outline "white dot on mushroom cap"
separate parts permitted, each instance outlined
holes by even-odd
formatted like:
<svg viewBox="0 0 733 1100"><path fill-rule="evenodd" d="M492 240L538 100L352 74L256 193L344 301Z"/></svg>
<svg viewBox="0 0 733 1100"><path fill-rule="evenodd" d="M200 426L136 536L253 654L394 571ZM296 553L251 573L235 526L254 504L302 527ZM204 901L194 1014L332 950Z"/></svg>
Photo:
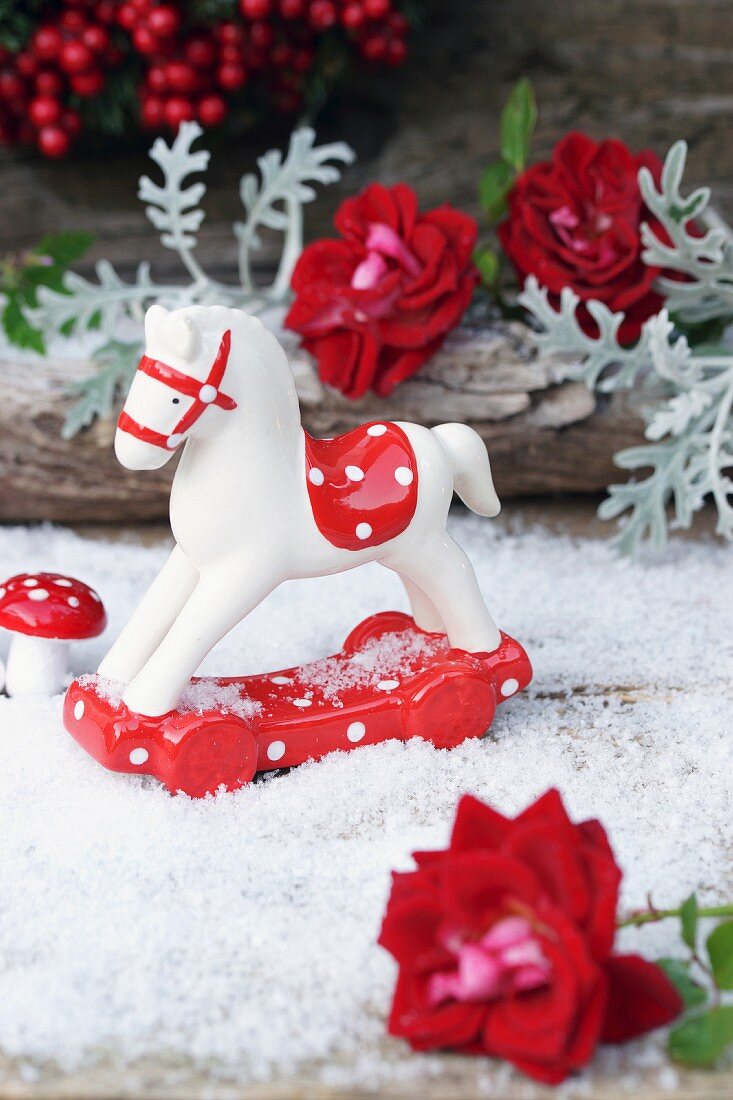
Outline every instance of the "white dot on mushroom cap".
<svg viewBox="0 0 733 1100"><path fill-rule="evenodd" d="M325 479L323 473L320 469L313 467L308 473L309 481L314 485L319 486L323 484Z"/></svg>
<svg viewBox="0 0 733 1100"><path fill-rule="evenodd" d="M0 587L0 600L2 600L6 594L6 588L2 587Z"/></svg>
<svg viewBox="0 0 733 1100"><path fill-rule="evenodd" d="M363 541L369 538L372 533L372 529L371 525L365 522L357 524L355 531L357 538Z"/></svg>
<svg viewBox="0 0 733 1100"><path fill-rule="evenodd" d="M378 682L377 687L379 690L388 691L393 689L399 686L399 681L386 679Z"/></svg>
<svg viewBox="0 0 733 1100"><path fill-rule="evenodd" d="M310 707L312 704L312 700L304 698L293 700L293 705L297 707L304 708Z"/></svg>
<svg viewBox="0 0 733 1100"><path fill-rule="evenodd" d="M84 701L80 699L75 703L73 711L74 717L78 722L83 716L85 711L85 705Z"/></svg>
<svg viewBox="0 0 733 1100"><path fill-rule="evenodd" d="M72 596L67 599L67 604L73 608L79 607L80 603L79 598Z"/></svg>
<svg viewBox="0 0 733 1100"><path fill-rule="evenodd" d="M285 755L285 742L277 740L270 743L267 750L267 755L270 760L275 761L279 760Z"/></svg>
<svg viewBox="0 0 733 1100"><path fill-rule="evenodd" d="M400 485L407 486L411 484L414 478L413 472L407 467L401 466L396 468L394 475L395 479Z"/></svg>
<svg viewBox="0 0 733 1100"><path fill-rule="evenodd" d="M207 404L214 402L217 396L217 389L212 385L206 384L199 390L199 399L202 403Z"/></svg>
<svg viewBox="0 0 733 1100"><path fill-rule="evenodd" d="M147 762L149 758L149 753L145 748L139 747L132 750L129 755L129 759L130 763L136 766L139 766Z"/></svg>
<svg viewBox="0 0 733 1100"><path fill-rule="evenodd" d="M386 433L387 429L385 424L372 424L367 430L367 434L371 436L380 436Z"/></svg>
<svg viewBox="0 0 733 1100"><path fill-rule="evenodd" d="M29 599L36 601L43 601L49 599L49 592L43 588L33 588L28 594Z"/></svg>
<svg viewBox="0 0 733 1100"><path fill-rule="evenodd" d="M345 468L345 473L348 480L358 482L364 479L364 471L356 465L347 465Z"/></svg>
<svg viewBox="0 0 733 1100"><path fill-rule="evenodd" d="M270 677L273 684L282 685L290 684L292 681L291 679L285 676L279 675Z"/></svg>
<svg viewBox="0 0 733 1100"><path fill-rule="evenodd" d="M23 585L30 588L35 587L39 584L38 580L34 578L29 578L23 581Z"/></svg>
<svg viewBox="0 0 733 1100"><path fill-rule="evenodd" d="M502 696L507 697L513 695L518 690L519 684L516 678L510 678L503 682L500 689Z"/></svg>
<svg viewBox="0 0 733 1100"><path fill-rule="evenodd" d="M353 743L360 741L365 736L366 730L365 723L358 721L350 723L347 729L347 738Z"/></svg>
<svg viewBox="0 0 733 1100"><path fill-rule="evenodd" d="M73 582L67 579L59 578L60 579L55 579L53 583L57 586L62 587L69 588L73 587Z"/></svg>

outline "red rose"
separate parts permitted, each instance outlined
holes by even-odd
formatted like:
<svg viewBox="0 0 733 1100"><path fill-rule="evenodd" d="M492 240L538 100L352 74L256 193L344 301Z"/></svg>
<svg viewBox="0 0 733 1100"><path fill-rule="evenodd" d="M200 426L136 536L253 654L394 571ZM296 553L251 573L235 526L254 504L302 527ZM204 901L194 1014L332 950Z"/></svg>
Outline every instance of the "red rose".
<svg viewBox="0 0 733 1100"><path fill-rule="evenodd" d="M649 150L634 156L621 141L611 139L598 143L582 133L571 132L556 145L551 160L533 165L520 175L508 196L509 214L498 230L501 243L522 281L532 273L558 303L561 290L569 285L583 301L596 298L613 311L626 313L619 332L621 341L627 344L637 339L644 321L660 310L663 300L651 287L662 269L645 265L641 258L640 224L647 219L659 232L660 227L644 205L636 177L641 166L648 166L657 182L661 173L662 161ZM597 328L587 309L579 308L578 317L586 332L597 335Z"/></svg>
<svg viewBox="0 0 733 1100"><path fill-rule="evenodd" d="M602 825L595 820L573 825L556 790L549 791L512 821L469 795L460 801L450 844L446 851L415 853L417 871L395 874L379 941L397 960L399 971L388 1032L406 1039L415 1050L445 1049L504 1058L535 1079L553 1084L589 1062L599 1041L620 1042L672 1021L682 1009L680 997L660 968L638 956L612 956L620 873Z"/></svg>
<svg viewBox="0 0 733 1100"><path fill-rule="evenodd" d="M478 230L474 219L447 206L420 214L414 191L403 183L389 188L373 183L358 195L341 204L334 221L342 239L316 241L304 249L290 281L296 297L284 324L300 334L303 346L317 359L321 379L355 400L371 389L383 397L389 395L396 385L410 376L439 348L448 332L457 325L470 302L478 277L471 260Z"/></svg>

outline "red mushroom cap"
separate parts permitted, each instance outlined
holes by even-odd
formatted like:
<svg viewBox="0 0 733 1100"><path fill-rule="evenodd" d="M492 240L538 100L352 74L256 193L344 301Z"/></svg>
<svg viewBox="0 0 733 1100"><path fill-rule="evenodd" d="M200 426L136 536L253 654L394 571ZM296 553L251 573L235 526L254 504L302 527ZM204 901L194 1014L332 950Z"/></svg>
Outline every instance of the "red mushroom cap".
<svg viewBox="0 0 733 1100"><path fill-rule="evenodd" d="M0 628L36 637L59 640L80 640L96 636L104 630L107 621L104 607L100 598L94 590L81 581L53 573L24 574L14 576L0 586Z"/></svg>

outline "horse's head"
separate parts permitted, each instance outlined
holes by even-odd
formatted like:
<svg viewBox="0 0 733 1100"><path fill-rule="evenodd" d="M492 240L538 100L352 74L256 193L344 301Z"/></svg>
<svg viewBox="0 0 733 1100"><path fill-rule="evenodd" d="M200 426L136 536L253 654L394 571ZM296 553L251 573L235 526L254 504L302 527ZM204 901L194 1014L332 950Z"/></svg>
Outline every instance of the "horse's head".
<svg viewBox="0 0 733 1100"><path fill-rule="evenodd" d="M213 428L213 418L236 409L236 402L221 388L228 362L232 336L231 327L226 327L226 316L230 311L216 309L209 312L222 318L222 324L206 331L195 322L196 310L182 309L169 312L160 305L153 305L148 309L145 320L145 353L140 362L119 420L115 440L115 452L122 465L133 470L156 469L164 465L171 455L190 434Z"/></svg>

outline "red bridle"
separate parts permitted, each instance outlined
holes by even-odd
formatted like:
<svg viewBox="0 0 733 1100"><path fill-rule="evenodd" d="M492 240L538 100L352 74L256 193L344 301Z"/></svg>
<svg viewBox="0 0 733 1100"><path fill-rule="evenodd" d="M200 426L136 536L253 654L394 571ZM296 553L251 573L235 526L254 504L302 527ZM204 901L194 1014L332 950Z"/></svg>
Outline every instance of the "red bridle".
<svg viewBox="0 0 733 1100"><path fill-rule="evenodd" d="M138 423L123 410L120 415L117 427L141 441L169 450L175 450L185 434L201 416L209 406L214 405L227 411L235 409L238 405L232 398L219 391L227 365L231 344L231 330L223 334L217 355L204 383L148 356L141 357L138 369L177 392L194 399L193 404L175 425L170 435L165 435Z"/></svg>

